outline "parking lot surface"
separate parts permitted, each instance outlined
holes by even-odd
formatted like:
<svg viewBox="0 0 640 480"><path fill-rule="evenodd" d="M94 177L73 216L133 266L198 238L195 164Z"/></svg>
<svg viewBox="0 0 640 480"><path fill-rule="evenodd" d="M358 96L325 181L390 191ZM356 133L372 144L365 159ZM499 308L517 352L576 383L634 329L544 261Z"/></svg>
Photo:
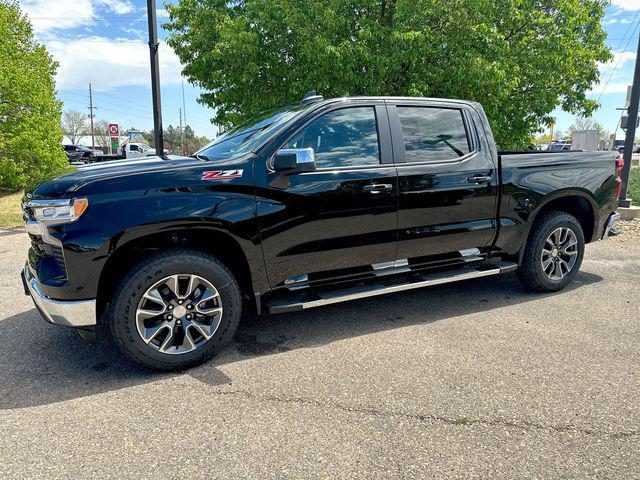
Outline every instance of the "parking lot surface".
<svg viewBox="0 0 640 480"><path fill-rule="evenodd" d="M640 230L635 222L619 237L589 246L578 281L559 294L537 294L523 289L513 274L447 285L243 322L233 343L213 361L182 374L158 374L134 367L106 343L83 344L71 330L46 324L23 293L19 275L28 246L27 234L0 231L0 478L287 478L640 478Z"/></svg>

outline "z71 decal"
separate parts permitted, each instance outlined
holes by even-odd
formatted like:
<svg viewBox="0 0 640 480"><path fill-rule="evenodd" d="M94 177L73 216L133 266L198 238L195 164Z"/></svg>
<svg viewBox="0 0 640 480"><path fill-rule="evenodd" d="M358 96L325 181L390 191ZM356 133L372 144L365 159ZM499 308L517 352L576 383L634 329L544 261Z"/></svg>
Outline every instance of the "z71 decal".
<svg viewBox="0 0 640 480"><path fill-rule="evenodd" d="M207 171L203 172L201 179L204 180L218 180L235 178L242 177L243 173L243 169L237 169L235 170L211 171Z"/></svg>

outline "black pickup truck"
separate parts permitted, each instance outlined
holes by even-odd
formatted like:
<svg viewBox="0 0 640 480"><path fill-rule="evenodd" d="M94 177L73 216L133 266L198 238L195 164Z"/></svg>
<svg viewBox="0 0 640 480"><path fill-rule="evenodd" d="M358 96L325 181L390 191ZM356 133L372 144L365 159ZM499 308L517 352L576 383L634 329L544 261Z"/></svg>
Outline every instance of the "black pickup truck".
<svg viewBox="0 0 640 480"><path fill-rule="evenodd" d="M542 292L563 289L578 273L587 243L608 237L615 221L621 164L612 152L498 153L483 107L474 102L423 98L361 97L328 99L308 94L301 103L269 112L224 134L190 158L154 158L89 165L40 185L24 198L24 217L32 245L23 274L25 289L47 321L76 328L81 337L92 340L103 325L123 352L141 364L162 370L182 369L207 360L230 342L242 314L293 312L348 300L515 271L526 286Z"/></svg>

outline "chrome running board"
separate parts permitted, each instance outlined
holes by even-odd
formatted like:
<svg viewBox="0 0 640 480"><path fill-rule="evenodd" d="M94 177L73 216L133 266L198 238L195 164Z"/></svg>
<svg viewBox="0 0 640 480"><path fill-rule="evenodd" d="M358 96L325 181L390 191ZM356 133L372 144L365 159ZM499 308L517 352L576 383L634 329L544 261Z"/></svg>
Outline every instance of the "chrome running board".
<svg viewBox="0 0 640 480"><path fill-rule="evenodd" d="M321 306L392 293L431 286L490 276L513 271L517 268L517 264L513 262L496 261L473 267L469 267L457 270L423 275L400 280L396 279L379 283L369 284L314 294L308 299L293 301L280 301L265 305L270 314L299 311Z"/></svg>

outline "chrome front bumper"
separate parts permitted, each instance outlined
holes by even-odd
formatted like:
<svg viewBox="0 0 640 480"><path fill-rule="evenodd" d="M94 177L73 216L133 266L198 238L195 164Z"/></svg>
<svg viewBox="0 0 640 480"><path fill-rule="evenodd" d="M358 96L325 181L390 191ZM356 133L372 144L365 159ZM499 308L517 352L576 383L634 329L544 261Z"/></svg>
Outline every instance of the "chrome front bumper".
<svg viewBox="0 0 640 480"><path fill-rule="evenodd" d="M621 217L620 213L615 212L610 215L605 225L605 229L602 236L602 240L606 240L609 236L613 234L617 234L619 232L612 232L614 229L614 224L619 221Z"/></svg>
<svg viewBox="0 0 640 480"><path fill-rule="evenodd" d="M42 292L39 281L32 275L27 263L22 273L22 276L26 289L33 300L37 308L43 317L50 323L60 325L75 327L88 327L96 325L96 300L62 301L51 299L45 296Z"/></svg>

